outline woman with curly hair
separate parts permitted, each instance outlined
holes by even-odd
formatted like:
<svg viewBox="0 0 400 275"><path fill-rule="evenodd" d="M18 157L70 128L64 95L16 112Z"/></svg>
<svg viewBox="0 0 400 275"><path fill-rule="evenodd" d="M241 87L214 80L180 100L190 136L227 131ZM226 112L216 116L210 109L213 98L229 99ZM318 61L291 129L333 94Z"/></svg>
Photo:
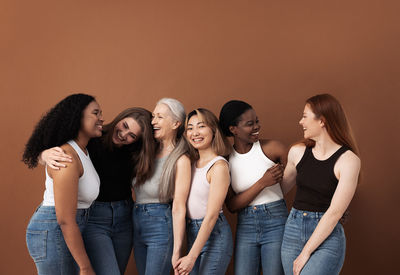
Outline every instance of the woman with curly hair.
<svg viewBox="0 0 400 275"><path fill-rule="evenodd" d="M232 136L234 141L233 150L229 157L232 183L226 201L226 205L231 212L238 212L234 262L235 274L243 274L252 275L259 274L261 269L263 274L276 275L283 274L283 269L280 254L284 228L288 213L281 188L279 184L283 175L283 166L287 161L287 151L285 147L280 141L269 139L260 139L259 136L261 127L256 113L252 106L245 102L237 100L233 100L224 104L220 113L220 124L223 132L228 136Z"/></svg>
<svg viewBox="0 0 400 275"><path fill-rule="evenodd" d="M99 105L92 96L84 94L74 94L65 98L49 111L39 122L27 143L23 156L23 161L31 168L36 167L39 154L44 150L58 145L71 156L73 162L64 169L58 170L46 168L46 188L43 201L33 215L28 225L26 233L26 239L29 252L35 263L39 275L44 274L95 274L85 249L81 233L87 224L88 209L98 194L100 181L86 148L90 139L101 136L103 123L102 112Z"/></svg>
<svg viewBox="0 0 400 275"><path fill-rule="evenodd" d="M151 113L145 109L136 107L126 109L116 116L112 122L103 127L103 136L91 140L87 147L96 170L100 178L100 191L99 195L91 207L87 226L83 234L86 250L95 271L97 275L115 275L124 274L132 249L133 239L132 207L133 205L131 187L132 177L136 177L137 182L144 182L152 173L156 145L153 136L151 122ZM63 153L62 148L53 148L42 153L42 160L55 168L64 167L60 160L68 160L69 156Z"/></svg>
<svg viewBox="0 0 400 275"><path fill-rule="evenodd" d="M233 245L231 229L222 211L222 207L230 184L229 166L225 157L231 152L231 146L218 125L218 120L213 113L206 109L200 108L189 113L186 122L185 138L190 142L189 152L193 163L192 168L190 191L187 198L187 224L186 228L187 234L189 253L178 260L174 266L175 274L185 275L189 274L204 274L213 275L225 274L232 255Z"/></svg>
<svg viewBox="0 0 400 275"><path fill-rule="evenodd" d="M285 274L339 274L344 261L346 246L344 231L340 221L353 197L357 186L360 167L360 162L356 143L352 136L350 127L345 114L338 100L329 94L320 94L307 99L302 117L299 123L304 131L304 141L291 147L288 156L288 162L284 173L283 184L284 190L289 190L295 183L297 187L295 199L285 227L281 252Z"/></svg>

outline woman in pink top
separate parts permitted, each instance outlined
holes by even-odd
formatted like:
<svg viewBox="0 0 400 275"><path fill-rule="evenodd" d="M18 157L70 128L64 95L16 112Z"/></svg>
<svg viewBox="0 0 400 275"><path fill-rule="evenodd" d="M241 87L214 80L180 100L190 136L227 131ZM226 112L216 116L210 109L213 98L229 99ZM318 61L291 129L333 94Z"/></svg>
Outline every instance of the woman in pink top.
<svg viewBox="0 0 400 275"><path fill-rule="evenodd" d="M229 166L227 162L222 156L226 156L230 153L231 147L229 143L222 133L218 125L218 119L210 111L200 108L189 113L186 122L186 132L185 136L191 145L189 151L193 163L192 168L192 177L190 190L187 202L187 227L186 225L189 253L185 256L180 258L174 266L175 274L215 274L225 274L232 255L233 248L232 235L230 227L222 212L222 208L228 189L230 183Z"/></svg>

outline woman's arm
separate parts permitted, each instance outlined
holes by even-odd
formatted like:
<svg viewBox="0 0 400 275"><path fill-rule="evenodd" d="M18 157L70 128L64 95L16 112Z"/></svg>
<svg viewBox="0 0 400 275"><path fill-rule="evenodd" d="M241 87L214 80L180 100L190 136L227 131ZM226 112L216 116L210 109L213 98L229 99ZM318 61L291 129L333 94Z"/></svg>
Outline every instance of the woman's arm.
<svg viewBox="0 0 400 275"><path fill-rule="evenodd" d="M347 151L339 158L335 166L335 173L339 179L338 185L332 198L331 203L328 209L322 217L307 243L300 254L293 263L293 272L295 275L299 274L311 255L331 233L338 222L348 207L354 195L357 186L359 173L361 164L360 160L352 151Z"/></svg>
<svg viewBox="0 0 400 275"><path fill-rule="evenodd" d="M63 149L60 147L54 147L49 149L48 149L41 152L38 158L38 162L42 165L46 165L53 169L58 170L61 168L65 168L67 165L61 162L71 162L72 160L71 156L65 153Z"/></svg>
<svg viewBox="0 0 400 275"><path fill-rule="evenodd" d="M73 162L64 169L56 170L48 169L48 173L52 177L55 203L56 214L58 223L60 226L66 243L72 255L80 268L80 274L94 274L93 270L86 252L81 234L78 226L76 222L76 215L78 191L78 184L79 178L83 173L83 169L79 158L69 145L65 145L61 147L73 157Z"/></svg>
<svg viewBox="0 0 400 275"><path fill-rule="evenodd" d="M174 269L175 274L179 274L176 269L178 259L181 257L181 250L185 233L186 204L190 189L191 179L191 164L190 160L186 155L182 155L178 160L176 166L176 175L174 196L172 208L173 227L174 243L173 252L171 261Z"/></svg>
<svg viewBox="0 0 400 275"><path fill-rule="evenodd" d="M243 208L248 206L250 202L254 200L255 198L264 188L281 182L283 175L283 169L287 162L287 151L285 146L281 142L273 140L261 140L260 142L262 147L263 153L270 159L275 162L279 162L281 164L276 164L265 172L263 176L248 189L240 193L236 194L230 191L226 201L227 208L232 212L235 212Z"/></svg>
<svg viewBox="0 0 400 275"><path fill-rule="evenodd" d="M206 214L203 220L199 231L195 241L187 256L178 259L177 268L180 274L184 274L189 273L192 269L196 260L209 237L216 223L221 208L227 193L230 182L229 170L228 165L225 161L219 159L211 168L209 172L211 177L209 194L208 198Z"/></svg>
<svg viewBox="0 0 400 275"><path fill-rule="evenodd" d="M290 148L288 155L288 160L285 169L282 181L281 182L281 188L285 196L294 186L296 182L296 178L297 174L296 166L300 161L303 155L304 155L305 149L306 148L304 144L296 144Z"/></svg>

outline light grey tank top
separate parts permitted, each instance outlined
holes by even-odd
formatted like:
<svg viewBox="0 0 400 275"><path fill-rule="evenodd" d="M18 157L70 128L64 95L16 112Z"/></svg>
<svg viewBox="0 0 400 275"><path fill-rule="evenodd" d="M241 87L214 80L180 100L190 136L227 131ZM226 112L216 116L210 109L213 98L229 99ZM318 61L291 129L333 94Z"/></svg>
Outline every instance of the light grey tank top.
<svg viewBox="0 0 400 275"><path fill-rule="evenodd" d="M159 194L160 180L163 168L165 162L168 157L168 155L164 157L155 160L155 168L152 177L146 181L141 185L136 185L136 177L132 183L135 193L136 197L136 203L140 204L155 203L160 203Z"/></svg>

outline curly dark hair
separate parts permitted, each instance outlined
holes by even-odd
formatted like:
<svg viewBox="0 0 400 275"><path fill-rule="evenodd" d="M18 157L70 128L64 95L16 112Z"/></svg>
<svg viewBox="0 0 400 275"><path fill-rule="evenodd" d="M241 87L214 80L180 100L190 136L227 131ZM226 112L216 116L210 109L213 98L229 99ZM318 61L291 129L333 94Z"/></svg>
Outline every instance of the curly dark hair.
<svg viewBox="0 0 400 275"><path fill-rule="evenodd" d="M38 163L38 157L42 151L56 146L60 146L64 144L68 141L76 138L81 127L81 123L83 111L91 102L96 100L93 96L85 94L72 94L63 99L45 114L36 125L32 134L27 143L23 154L22 161L30 168L36 167Z"/></svg>

